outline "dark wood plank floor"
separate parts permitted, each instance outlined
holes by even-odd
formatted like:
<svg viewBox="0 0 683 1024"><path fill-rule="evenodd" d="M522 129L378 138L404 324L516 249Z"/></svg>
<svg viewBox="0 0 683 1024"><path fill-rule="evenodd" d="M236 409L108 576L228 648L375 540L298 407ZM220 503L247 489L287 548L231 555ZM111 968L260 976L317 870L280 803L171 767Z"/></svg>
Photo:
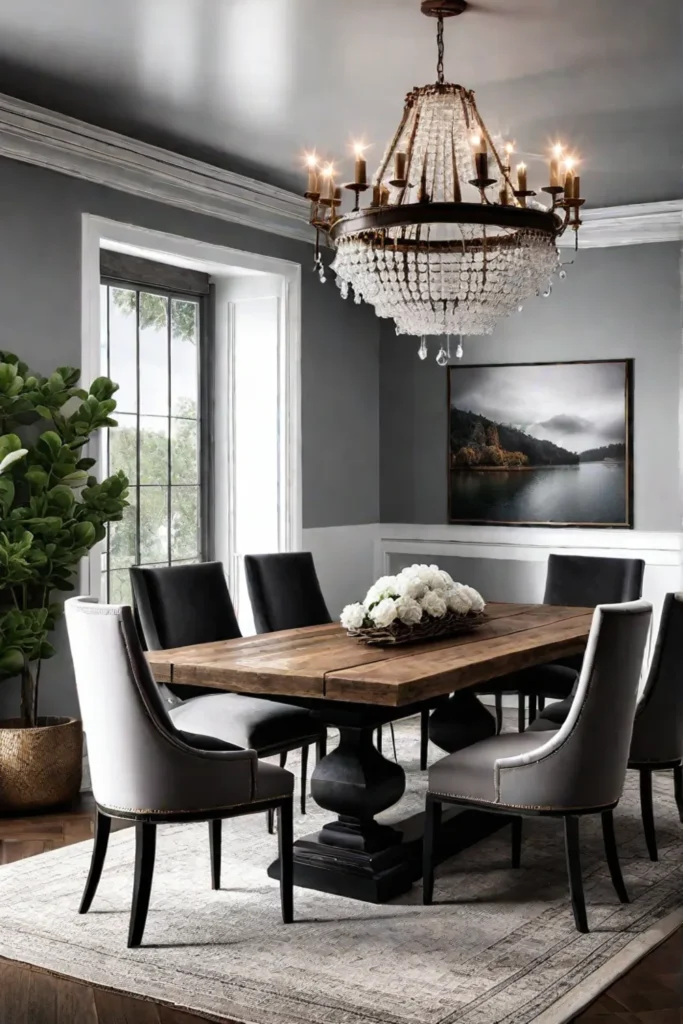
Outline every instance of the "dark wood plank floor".
<svg viewBox="0 0 683 1024"><path fill-rule="evenodd" d="M212 1018L184 1012L141 999L117 994L25 965L0 958L0 1024L195 1024ZM683 932L682 928L633 968L575 1020L575 1024L683 1024ZM89 838L92 834L94 805L91 797L85 794L74 808L50 815L14 819L0 818L0 865Z"/></svg>

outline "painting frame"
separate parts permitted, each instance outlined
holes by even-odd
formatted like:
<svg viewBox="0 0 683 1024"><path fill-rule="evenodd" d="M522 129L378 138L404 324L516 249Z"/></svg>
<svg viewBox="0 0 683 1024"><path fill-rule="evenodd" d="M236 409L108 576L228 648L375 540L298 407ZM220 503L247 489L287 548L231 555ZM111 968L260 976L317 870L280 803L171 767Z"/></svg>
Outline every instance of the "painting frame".
<svg viewBox="0 0 683 1024"><path fill-rule="evenodd" d="M447 487L448 525L568 529L633 530L635 526L634 519L634 400L635 362L632 357L588 360L565 360L449 365L447 369L447 443L446 447L447 463ZM625 516L623 522L567 521L519 520L514 519L506 520L455 516L453 506L453 473L467 471L454 469L453 463L451 419L452 385L452 375L458 371L477 370L503 370L511 368L602 365L617 364L624 367L624 385L625 471L624 490Z"/></svg>

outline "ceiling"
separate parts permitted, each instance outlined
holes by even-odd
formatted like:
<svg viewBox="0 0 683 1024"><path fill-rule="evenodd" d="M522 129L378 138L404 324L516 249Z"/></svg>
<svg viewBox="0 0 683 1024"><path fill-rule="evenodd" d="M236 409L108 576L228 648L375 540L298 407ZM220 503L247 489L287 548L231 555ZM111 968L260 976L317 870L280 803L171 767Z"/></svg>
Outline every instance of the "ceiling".
<svg viewBox="0 0 683 1024"><path fill-rule="evenodd" d="M367 157L373 166L398 123L404 94L412 87L435 80L435 22L419 15L419 0L116 0L2 0L0 7L0 91L293 190L303 189L302 151L315 146L326 157L346 158L350 175L350 142L357 137L374 144ZM567 139L582 155L582 189L592 207L680 198L683 155L681 0L480 0L476 9L446 23L446 78L474 89L488 129L514 139L530 167L530 186L542 184L541 158L552 139Z"/></svg>

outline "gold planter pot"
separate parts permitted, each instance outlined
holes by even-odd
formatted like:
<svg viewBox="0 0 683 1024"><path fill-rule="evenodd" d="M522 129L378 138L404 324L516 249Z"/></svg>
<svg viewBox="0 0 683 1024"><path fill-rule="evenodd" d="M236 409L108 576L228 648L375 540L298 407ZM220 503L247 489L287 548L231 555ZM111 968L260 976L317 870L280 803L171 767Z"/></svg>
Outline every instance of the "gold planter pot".
<svg viewBox="0 0 683 1024"><path fill-rule="evenodd" d="M83 732L81 720L67 718L47 717L38 719L37 727L22 727L19 719L0 721L0 814L25 813L47 809L72 802L79 793L82 775Z"/></svg>

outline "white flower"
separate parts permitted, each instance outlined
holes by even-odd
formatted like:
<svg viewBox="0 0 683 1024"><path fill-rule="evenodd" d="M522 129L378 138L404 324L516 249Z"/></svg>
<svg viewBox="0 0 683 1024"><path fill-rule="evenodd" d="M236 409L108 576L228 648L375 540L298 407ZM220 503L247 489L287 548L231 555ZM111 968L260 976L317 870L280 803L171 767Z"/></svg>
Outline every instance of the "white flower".
<svg viewBox="0 0 683 1024"><path fill-rule="evenodd" d="M448 591L446 596L449 609L456 614L465 615L470 611L471 606L471 602L470 598L461 584L456 584Z"/></svg>
<svg viewBox="0 0 683 1024"><path fill-rule="evenodd" d="M385 598L378 603L370 612L370 617L378 627L387 627L397 618L397 609L396 602L390 598Z"/></svg>
<svg viewBox="0 0 683 1024"><path fill-rule="evenodd" d="M428 591L422 599L420 603L423 610L432 617L437 618L441 618L446 614L447 608L446 602L441 594L435 591Z"/></svg>
<svg viewBox="0 0 683 1024"><path fill-rule="evenodd" d="M472 587L466 585L462 585L462 589L470 600L472 612L478 613L484 610L485 606L485 602L480 593Z"/></svg>
<svg viewBox="0 0 683 1024"><path fill-rule="evenodd" d="M341 624L345 629L350 630L361 628L365 619L366 611L363 605L358 603L345 606L341 614L340 620Z"/></svg>
<svg viewBox="0 0 683 1024"><path fill-rule="evenodd" d="M402 596L395 602L398 617L400 621L407 625L412 625L418 623L422 617L422 608L419 602L408 596Z"/></svg>
<svg viewBox="0 0 683 1024"><path fill-rule="evenodd" d="M442 591L448 588L452 582L451 577L436 565L431 565L428 567L429 575L429 585L431 589Z"/></svg>
<svg viewBox="0 0 683 1024"><path fill-rule="evenodd" d="M378 604L383 598L398 596L396 587L397 579L395 576L385 576L378 579L374 585L369 589L363 602L366 608L370 608L374 604Z"/></svg>
<svg viewBox="0 0 683 1024"><path fill-rule="evenodd" d="M422 597L428 588L426 584L416 575L412 574L409 570L403 570L396 579L396 589L399 596L414 599L418 599Z"/></svg>

